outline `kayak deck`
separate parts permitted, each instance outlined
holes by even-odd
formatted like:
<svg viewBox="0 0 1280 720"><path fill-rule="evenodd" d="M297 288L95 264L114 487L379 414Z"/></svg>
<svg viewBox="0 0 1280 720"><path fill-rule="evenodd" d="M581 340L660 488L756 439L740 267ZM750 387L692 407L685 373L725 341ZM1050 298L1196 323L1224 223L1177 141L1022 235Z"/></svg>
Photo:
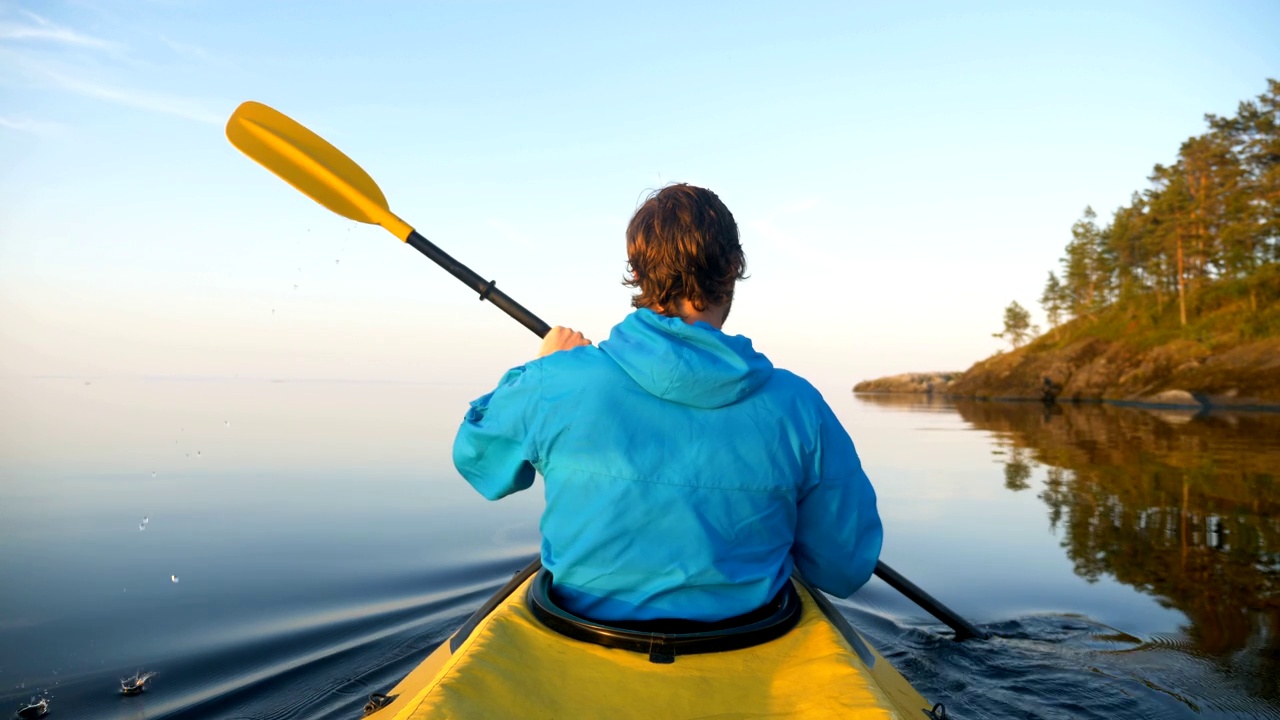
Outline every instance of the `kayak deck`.
<svg viewBox="0 0 1280 720"><path fill-rule="evenodd" d="M651 662L648 655L570 639L545 627L531 612L525 597L532 577L526 577L494 607L462 628L452 642L445 642L390 692L391 703L367 717L377 720L409 720L417 718L710 718L898 718L915 720L929 716L929 703L840 617L829 620L823 611L837 612L800 581L797 588L803 603L799 622L789 633L763 644L727 652L679 655L671 665Z"/></svg>

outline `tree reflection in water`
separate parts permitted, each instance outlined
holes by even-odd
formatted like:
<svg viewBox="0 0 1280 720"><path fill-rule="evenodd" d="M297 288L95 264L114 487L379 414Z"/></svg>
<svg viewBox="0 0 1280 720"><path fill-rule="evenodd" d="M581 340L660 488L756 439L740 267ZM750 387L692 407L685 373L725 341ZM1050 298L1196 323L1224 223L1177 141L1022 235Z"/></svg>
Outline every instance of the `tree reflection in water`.
<svg viewBox="0 0 1280 720"><path fill-rule="evenodd" d="M1280 492L1280 414L1202 414L1098 405L1043 406L1037 403L1003 403L957 400L954 408L972 426L995 433L1004 450L1005 487L1015 491L1031 488L1032 468L1039 463L1047 467L1038 496L1047 505L1050 524L1060 538L1077 574L1093 583L1105 575L1157 598L1162 605L1180 610L1191 622L1185 630L1196 652L1216 659L1227 670L1247 677L1258 697L1280 698Z"/></svg>

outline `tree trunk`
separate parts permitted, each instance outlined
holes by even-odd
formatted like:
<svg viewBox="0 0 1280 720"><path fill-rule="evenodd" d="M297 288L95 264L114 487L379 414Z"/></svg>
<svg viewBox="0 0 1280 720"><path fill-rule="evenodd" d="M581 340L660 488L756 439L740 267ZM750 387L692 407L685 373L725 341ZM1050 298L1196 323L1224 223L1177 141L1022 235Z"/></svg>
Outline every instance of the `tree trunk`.
<svg viewBox="0 0 1280 720"><path fill-rule="evenodd" d="M1157 323L1163 312L1163 292L1165 280L1161 273L1156 273L1153 279L1153 284L1155 291L1157 303Z"/></svg>
<svg viewBox="0 0 1280 720"><path fill-rule="evenodd" d="M1183 245L1181 233L1179 232L1176 238L1177 284L1181 326L1185 327L1187 323L1185 298L1183 256Z"/></svg>

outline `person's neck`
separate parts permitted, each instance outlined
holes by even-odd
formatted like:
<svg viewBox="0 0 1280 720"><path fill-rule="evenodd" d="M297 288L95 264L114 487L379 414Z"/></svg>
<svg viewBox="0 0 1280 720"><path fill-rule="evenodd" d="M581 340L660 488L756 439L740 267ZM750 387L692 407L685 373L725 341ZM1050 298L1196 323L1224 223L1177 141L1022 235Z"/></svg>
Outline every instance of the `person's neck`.
<svg viewBox="0 0 1280 720"><path fill-rule="evenodd" d="M723 327L728 315L730 304L710 306L699 312L687 299L681 298L677 303L681 319L688 324L693 324L697 322L704 322L719 330ZM666 314L662 308L653 308L657 313Z"/></svg>

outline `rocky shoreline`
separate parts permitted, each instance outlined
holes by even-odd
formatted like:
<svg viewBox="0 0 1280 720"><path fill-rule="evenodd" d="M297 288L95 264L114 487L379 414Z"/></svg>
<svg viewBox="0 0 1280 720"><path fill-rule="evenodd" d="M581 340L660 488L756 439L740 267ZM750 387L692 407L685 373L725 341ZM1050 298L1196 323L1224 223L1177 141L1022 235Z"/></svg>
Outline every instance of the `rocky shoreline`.
<svg viewBox="0 0 1280 720"><path fill-rule="evenodd" d="M1122 342L1087 337L1058 347L1039 342L1013 352L996 354L963 372L908 373L857 383L854 393L923 393L955 397L995 400L1025 400L1090 401L1205 409L1280 410L1280 337L1248 343L1214 354L1203 344L1184 340L1141 350Z"/></svg>
<svg viewBox="0 0 1280 720"><path fill-rule="evenodd" d="M950 388L954 381L961 376L962 372L934 372L930 373L908 373L860 382L853 387L855 393L934 393L945 394Z"/></svg>

